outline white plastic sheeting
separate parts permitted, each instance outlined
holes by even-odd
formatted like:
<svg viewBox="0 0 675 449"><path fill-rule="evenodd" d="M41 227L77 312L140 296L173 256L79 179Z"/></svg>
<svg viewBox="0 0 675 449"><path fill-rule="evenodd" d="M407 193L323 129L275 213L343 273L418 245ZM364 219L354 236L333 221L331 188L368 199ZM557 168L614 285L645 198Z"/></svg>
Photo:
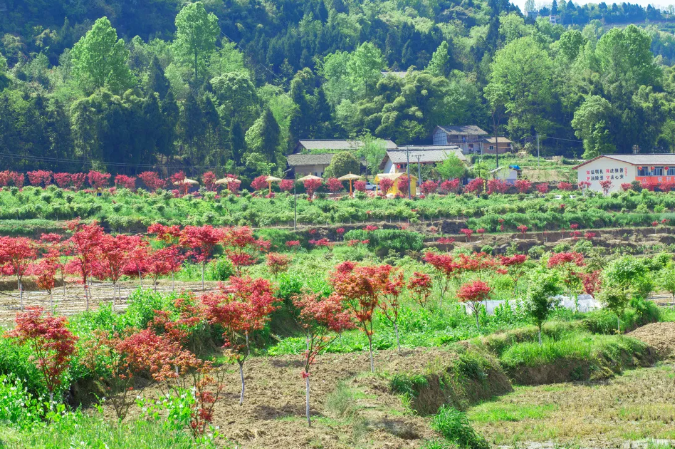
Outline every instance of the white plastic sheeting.
<svg viewBox="0 0 675 449"><path fill-rule="evenodd" d="M563 296L561 295L554 298L558 301L558 307L563 307L567 309L585 313L603 308L603 305L591 295L582 294L584 295L579 295L576 301L573 297ZM482 303L486 310L487 315L494 315L497 308L506 305L506 300L487 300ZM514 299L507 301L511 309L515 309L522 306L522 299ZM466 304L462 304L468 314L472 314L472 310Z"/></svg>

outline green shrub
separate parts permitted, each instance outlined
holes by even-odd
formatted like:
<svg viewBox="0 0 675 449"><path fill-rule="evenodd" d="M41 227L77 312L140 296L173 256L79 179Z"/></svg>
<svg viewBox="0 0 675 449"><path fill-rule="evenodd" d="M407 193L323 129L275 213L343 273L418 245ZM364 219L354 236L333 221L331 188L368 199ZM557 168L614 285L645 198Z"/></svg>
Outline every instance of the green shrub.
<svg viewBox="0 0 675 449"><path fill-rule="evenodd" d="M436 431L442 434L445 439L456 444L461 448L472 449L488 449L489 445L483 437L477 434L470 424L466 414L451 407L443 406L434 418L432 422L432 428Z"/></svg>
<svg viewBox="0 0 675 449"><path fill-rule="evenodd" d="M423 249L424 245L423 236L418 233L401 230L392 230L386 229L373 231L357 230L353 230L346 233L344 237L345 241L354 240L369 241L368 245L369 249L387 255L391 249L401 254L407 251L419 251Z"/></svg>

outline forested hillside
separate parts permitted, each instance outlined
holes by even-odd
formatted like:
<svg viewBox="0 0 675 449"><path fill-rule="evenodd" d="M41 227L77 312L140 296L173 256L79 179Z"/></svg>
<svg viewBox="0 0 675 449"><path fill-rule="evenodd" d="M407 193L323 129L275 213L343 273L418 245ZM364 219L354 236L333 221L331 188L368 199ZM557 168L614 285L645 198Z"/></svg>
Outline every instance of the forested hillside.
<svg viewBox="0 0 675 449"><path fill-rule="evenodd" d="M135 1L0 0L0 165L17 170L40 168L71 171L93 168L131 174L152 167L201 171L237 172L245 177L285 170L285 158L299 138L328 138L369 135L392 139L400 144L430 142L430 132L438 124L477 124L492 133L495 126L518 146L531 149L538 133L545 153L591 156L600 152L629 152L636 144L643 152L675 150L675 85L670 65L675 49L673 36L652 26L609 29L596 19L585 25L551 24L548 17L526 18L509 1L437 0L304 0L234 0L187 3L177 0ZM620 11L635 15L636 10L623 4ZM563 9L570 15L574 5L570 1ZM382 76L382 71L409 72Z"/></svg>

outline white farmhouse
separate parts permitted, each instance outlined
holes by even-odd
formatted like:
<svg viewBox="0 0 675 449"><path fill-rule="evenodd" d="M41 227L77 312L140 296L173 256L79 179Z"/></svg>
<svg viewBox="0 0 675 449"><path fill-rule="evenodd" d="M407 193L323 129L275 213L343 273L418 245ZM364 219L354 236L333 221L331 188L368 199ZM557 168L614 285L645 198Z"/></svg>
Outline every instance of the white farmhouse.
<svg viewBox="0 0 675 449"><path fill-rule="evenodd" d="M578 175L578 182L588 182L591 189L602 193L603 189L600 183L607 180L612 181L608 192L621 191L621 185L635 181L653 184L675 183L675 154L626 154L624 155L602 155L574 167Z"/></svg>

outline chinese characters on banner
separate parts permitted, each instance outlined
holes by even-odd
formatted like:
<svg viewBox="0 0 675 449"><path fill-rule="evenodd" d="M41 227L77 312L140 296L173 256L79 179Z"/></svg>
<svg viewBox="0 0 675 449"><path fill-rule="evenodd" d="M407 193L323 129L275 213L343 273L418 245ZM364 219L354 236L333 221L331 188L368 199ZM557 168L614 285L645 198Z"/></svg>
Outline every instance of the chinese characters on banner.
<svg viewBox="0 0 675 449"><path fill-rule="evenodd" d="M585 179L588 181L619 180L624 180L626 174L623 168L609 168L605 169L594 169L586 171L587 178Z"/></svg>

